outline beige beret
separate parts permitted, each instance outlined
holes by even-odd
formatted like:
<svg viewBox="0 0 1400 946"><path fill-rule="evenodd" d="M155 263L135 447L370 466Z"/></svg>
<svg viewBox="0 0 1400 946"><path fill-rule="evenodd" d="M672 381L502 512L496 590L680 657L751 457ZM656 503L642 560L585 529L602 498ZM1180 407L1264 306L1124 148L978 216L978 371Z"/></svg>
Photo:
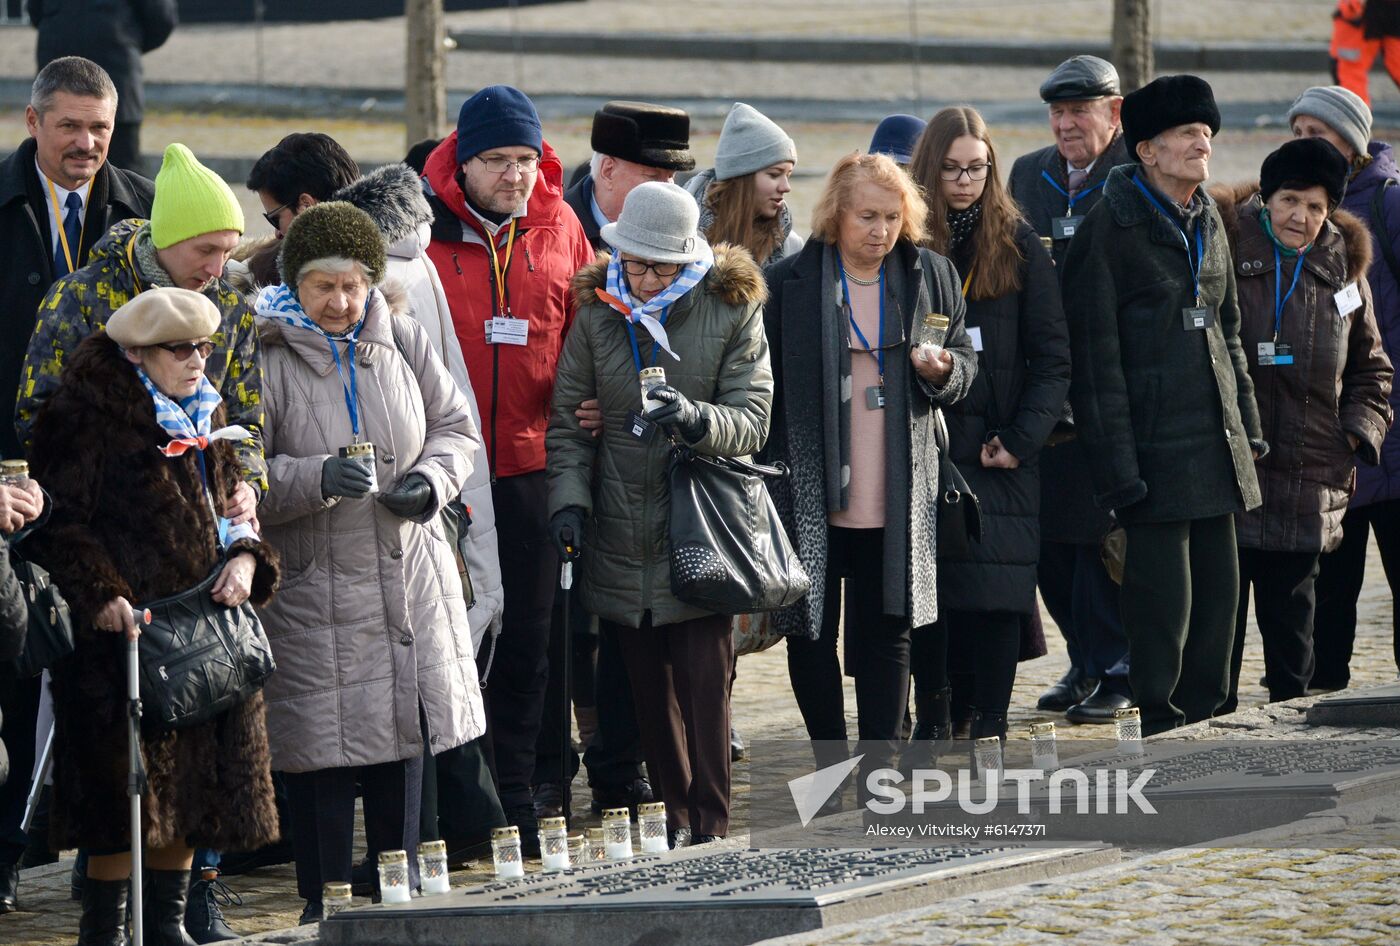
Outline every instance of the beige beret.
<svg viewBox="0 0 1400 946"><path fill-rule="evenodd" d="M127 349L164 343L187 341L206 338L216 331L220 323L220 312L213 302L202 293L182 288L152 288L140 293L117 309L105 326L107 334L122 347Z"/></svg>

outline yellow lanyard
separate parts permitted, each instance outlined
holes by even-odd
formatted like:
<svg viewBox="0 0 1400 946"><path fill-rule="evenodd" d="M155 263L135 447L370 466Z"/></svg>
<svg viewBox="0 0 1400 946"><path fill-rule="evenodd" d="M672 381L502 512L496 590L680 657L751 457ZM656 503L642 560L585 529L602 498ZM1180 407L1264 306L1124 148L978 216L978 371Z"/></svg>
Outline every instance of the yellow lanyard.
<svg viewBox="0 0 1400 946"><path fill-rule="evenodd" d="M56 226L60 242L64 252L66 262L70 273L77 270L77 257L80 252L83 234L85 233L85 213L83 217L80 228L80 234L78 247L70 248L67 239L62 210L58 202L55 186L51 180L45 175L54 209Z"/></svg>
<svg viewBox="0 0 1400 946"><path fill-rule="evenodd" d="M964 298L967 297L969 287L976 270L976 264L974 263L970 269L966 277L963 282L961 291Z"/></svg>
<svg viewBox="0 0 1400 946"><path fill-rule="evenodd" d="M134 234L128 242L126 246L126 255L130 266L134 287L134 294L139 294L142 290L138 269L134 259L134 245L138 236Z"/></svg>
<svg viewBox="0 0 1400 946"><path fill-rule="evenodd" d="M487 241L487 245L495 278L495 283L499 300L498 314L503 315L509 315L505 280L508 272L513 252L513 244L516 233L517 219L512 219L509 230L503 265L498 255L494 236L490 236Z"/></svg>

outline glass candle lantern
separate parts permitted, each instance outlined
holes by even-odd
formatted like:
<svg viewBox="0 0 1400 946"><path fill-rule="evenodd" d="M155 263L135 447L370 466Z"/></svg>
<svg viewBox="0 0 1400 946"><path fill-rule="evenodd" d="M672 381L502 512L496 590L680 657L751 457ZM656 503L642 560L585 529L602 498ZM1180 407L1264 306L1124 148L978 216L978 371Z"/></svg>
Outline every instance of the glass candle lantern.
<svg viewBox="0 0 1400 946"><path fill-rule="evenodd" d="M646 853L666 853L669 849L666 811L664 802L641 803L638 807L638 821L641 852Z"/></svg>
<svg viewBox="0 0 1400 946"><path fill-rule="evenodd" d="M568 871L571 863L569 855L566 818L561 817L539 818L538 826L543 867L546 872Z"/></svg>
<svg viewBox="0 0 1400 946"><path fill-rule="evenodd" d="M602 813L602 825L605 835L606 854L609 861L630 860L633 856L630 816L629 810L626 807L607 809Z"/></svg>
<svg viewBox="0 0 1400 946"><path fill-rule="evenodd" d="M1047 775L1059 769L1056 726L1053 722L1033 723L1030 730L1032 765Z"/></svg>
<svg viewBox="0 0 1400 946"><path fill-rule="evenodd" d="M574 834L567 837L567 848L570 867L575 868L585 866L588 862L588 846L584 834Z"/></svg>
<svg viewBox="0 0 1400 946"><path fill-rule="evenodd" d="M0 462L0 484L10 485L21 488L27 487L29 480L29 467L26 460L5 460Z"/></svg>
<svg viewBox="0 0 1400 946"><path fill-rule="evenodd" d="M1139 708L1135 707L1128 707L1115 710L1114 715L1115 726L1119 749L1130 754L1139 754L1143 752L1141 719Z"/></svg>
<svg viewBox="0 0 1400 946"><path fill-rule="evenodd" d="M407 852L402 850L382 851L378 857L378 865L381 900L385 903L406 903L411 901Z"/></svg>
<svg viewBox="0 0 1400 946"><path fill-rule="evenodd" d="M444 894L450 891L450 885L446 843L441 840L422 842L418 847L418 859L420 871L421 890L424 895Z"/></svg>
<svg viewBox="0 0 1400 946"><path fill-rule="evenodd" d="M348 883L331 882L323 884L323 895L322 899L323 917L328 917L334 914L351 908L353 904L352 886Z"/></svg>
<svg viewBox="0 0 1400 946"><path fill-rule="evenodd" d="M1001 771L1003 767L1002 762L1002 747L1001 740L995 736L978 738L974 744L974 759L977 779L983 779L987 777L986 773L992 770Z"/></svg>
<svg viewBox="0 0 1400 946"><path fill-rule="evenodd" d="M492 829L492 841L493 859L497 880L503 880L524 877L524 867L519 830L515 825Z"/></svg>
<svg viewBox="0 0 1400 946"><path fill-rule="evenodd" d="M591 827L586 829L588 855L587 859L589 864L597 864L604 863L608 860L606 848L605 830L601 827Z"/></svg>

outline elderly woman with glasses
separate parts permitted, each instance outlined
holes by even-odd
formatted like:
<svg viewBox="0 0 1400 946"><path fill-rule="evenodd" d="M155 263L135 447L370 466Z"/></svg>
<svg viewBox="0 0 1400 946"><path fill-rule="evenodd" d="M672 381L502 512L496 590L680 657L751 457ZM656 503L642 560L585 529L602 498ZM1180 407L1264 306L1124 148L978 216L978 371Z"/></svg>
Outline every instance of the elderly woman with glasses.
<svg viewBox="0 0 1400 946"><path fill-rule="evenodd" d="M917 185L886 155L850 155L837 162L814 211L813 234L800 253L767 269L770 299L765 321L774 352L775 400L773 435L765 455L792 468L791 489L775 496L813 585L806 599L776 618L788 637L789 674L820 765L847 736L837 645L838 628L845 627L845 671L855 679L863 773L888 764L899 741L908 701L911 635L925 632L938 616L936 553L940 450L934 439L938 411L966 396L976 372L976 355L964 324L965 308L955 267L945 258L923 248L928 211Z"/></svg>
<svg viewBox="0 0 1400 946"><path fill-rule="evenodd" d="M418 841L423 754L444 752L483 734L485 724L463 591L454 555L438 518L443 505L458 497L480 443L468 404L417 321L403 314L400 293L381 291L387 254L381 233L367 213L345 202L331 201L309 207L292 220L280 252L281 285L264 288L256 304L262 345L270 490L259 506L259 517L284 556L284 594L262 614L280 670L269 689L269 733L275 769L285 773L299 893L307 901L303 921L320 919L324 882L350 882L356 787L361 790L370 862L383 850L414 850ZM410 886L417 886L417 862L409 857Z"/></svg>
<svg viewBox="0 0 1400 946"><path fill-rule="evenodd" d="M248 435L242 427L225 427L222 399L204 375L221 317L217 306L201 293L179 288L151 288L135 296L72 353L53 397L40 409L34 428L30 467L53 497L53 516L26 544L61 587L72 609L76 652L52 667L56 747L50 843L58 850L81 846L89 851L79 941L84 946L125 943L130 846L127 794L125 641L138 635L132 607L187 591L218 571L210 597L229 607L267 601L277 583L276 557L249 524L231 526L227 517L240 476L233 445ZM148 943L187 945L183 924L194 847L249 850L276 839L278 831L261 692L208 722L165 732L143 725L141 747L149 782L143 801Z"/></svg>
<svg viewBox="0 0 1400 946"><path fill-rule="evenodd" d="M648 181L627 194L619 220L602 228L601 237L614 248L611 256L582 269L572 284L579 313L562 352L547 443L552 534L562 554L585 548L581 590L584 606L620 641L633 692L648 770L666 802L670 834L700 844L728 833L730 800L729 685L733 655L729 616L708 613L673 596L669 566L668 442L683 443L698 453L736 458L756 453L767 437L772 386L762 312L765 289L760 271L745 249L721 244L712 249L697 233L698 208L687 192L673 184ZM573 409L583 401L597 398L605 421L600 438L581 427ZM655 371L664 372L664 382L644 394L640 383L656 383Z"/></svg>

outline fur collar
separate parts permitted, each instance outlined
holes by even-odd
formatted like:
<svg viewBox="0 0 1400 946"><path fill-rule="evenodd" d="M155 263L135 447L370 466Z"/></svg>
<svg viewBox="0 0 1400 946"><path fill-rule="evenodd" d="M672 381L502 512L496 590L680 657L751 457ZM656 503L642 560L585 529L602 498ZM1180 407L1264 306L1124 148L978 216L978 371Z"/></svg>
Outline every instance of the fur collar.
<svg viewBox="0 0 1400 946"><path fill-rule="evenodd" d="M398 163L383 166L363 176L335 193L331 199L347 201L364 211L371 217L384 235L386 243L391 246L415 232L421 224L432 222L433 212L423 192L421 179L406 164Z"/></svg>
<svg viewBox="0 0 1400 946"><path fill-rule="evenodd" d="M722 243L713 247L715 263L705 278L703 285L705 292L718 295L726 305L736 306L763 303L767 297L767 285L762 272L745 248ZM571 286L576 306L580 309L599 302L595 290L606 288L609 254L599 253L594 262L582 268L574 277Z"/></svg>
<svg viewBox="0 0 1400 946"><path fill-rule="evenodd" d="M1358 280L1368 272L1372 259L1372 240L1366 225L1351 213L1338 208L1330 214L1316 242L1315 249L1308 254L1310 267L1315 264L1320 274L1339 283ZM1250 265L1250 272L1254 274L1253 258L1267 252L1269 241L1257 219L1262 204L1258 181L1233 185L1218 185L1210 189L1216 201L1237 268L1241 273L1245 265Z"/></svg>

